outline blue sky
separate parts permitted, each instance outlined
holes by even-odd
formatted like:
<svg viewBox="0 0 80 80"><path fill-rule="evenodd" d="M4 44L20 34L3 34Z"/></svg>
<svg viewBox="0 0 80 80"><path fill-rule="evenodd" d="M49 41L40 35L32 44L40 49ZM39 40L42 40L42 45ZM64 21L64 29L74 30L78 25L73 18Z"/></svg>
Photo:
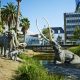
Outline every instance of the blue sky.
<svg viewBox="0 0 80 80"><path fill-rule="evenodd" d="M30 21L30 25L31 23L30 28L29 30L35 33L38 33L38 31L36 27L36 19L37 17L39 24L39 28L41 29L45 26L43 25L47 25L46 22L41 18L45 17L48 21L50 25L50 26L55 27L55 26L59 26L63 27L64 25L64 18L63 14L66 12L74 12L75 11L75 7L76 5L75 0L22 0L21 4L20 9L22 13L23 17L28 17ZM6 5L6 3L10 2L14 2L14 4L17 4L16 0L2 0L2 6L5 5Z"/></svg>

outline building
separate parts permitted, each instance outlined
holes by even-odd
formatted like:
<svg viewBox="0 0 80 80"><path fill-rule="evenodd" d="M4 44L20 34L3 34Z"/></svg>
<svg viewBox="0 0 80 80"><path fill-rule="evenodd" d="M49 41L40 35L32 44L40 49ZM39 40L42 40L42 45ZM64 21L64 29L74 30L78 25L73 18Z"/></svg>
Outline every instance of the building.
<svg viewBox="0 0 80 80"><path fill-rule="evenodd" d="M65 38L65 42L68 43L66 42L71 42L76 43L76 41L72 41L73 34L75 30L75 29L78 25L80 28L80 13L64 13L64 24Z"/></svg>
<svg viewBox="0 0 80 80"><path fill-rule="evenodd" d="M34 34L36 35L26 35L26 40L24 41L28 44L26 45L41 45L41 39L39 34Z"/></svg>
<svg viewBox="0 0 80 80"><path fill-rule="evenodd" d="M26 39L25 42L26 42L28 46L35 45L48 45L49 44L48 41L43 38L42 38L40 34L35 34L33 35L26 35Z"/></svg>
<svg viewBox="0 0 80 80"><path fill-rule="evenodd" d="M54 41L59 42L57 43L61 42L59 43L64 44L64 31L62 27L52 27L52 29L54 36L53 34L54 38Z"/></svg>
<svg viewBox="0 0 80 80"><path fill-rule="evenodd" d="M48 45L50 43L42 37L42 38L40 34L32 34L32 35L26 35L26 40L25 41L27 43L27 45L31 46L30 45ZM54 41L57 41L58 42L58 36L60 38L59 41L62 44L64 43L64 31L62 27L53 27L51 28L52 30L54 35L53 36L54 38L53 39L54 39ZM62 39L60 40L60 39ZM61 37L61 38L60 37Z"/></svg>
<svg viewBox="0 0 80 80"><path fill-rule="evenodd" d="M80 0L76 0L76 8L74 12L72 13L64 13L64 32L65 32L64 36L65 40L65 44L68 43L70 43L75 44L76 42L77 41L72 41L73 34L75 30L75 29L78 25L80 28Z"/></svg>

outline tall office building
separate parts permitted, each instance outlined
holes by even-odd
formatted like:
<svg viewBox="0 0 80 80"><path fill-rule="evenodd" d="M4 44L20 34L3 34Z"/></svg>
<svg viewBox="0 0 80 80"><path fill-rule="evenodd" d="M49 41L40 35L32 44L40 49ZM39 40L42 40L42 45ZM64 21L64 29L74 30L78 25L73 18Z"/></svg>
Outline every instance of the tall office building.
<svg viewBox="0 0 80 80"><path fill-rule="evenodd" d="M64 13L64 28L65 36L64 34L65 39L65 43L67 42L71 42L70 41L73 42L71 41L71 40L76 27L79 26L80 28L80 0L76 0L76 7L74 12L72 13ZM76 41L72 41L75 43L76 43Z"/></svg>

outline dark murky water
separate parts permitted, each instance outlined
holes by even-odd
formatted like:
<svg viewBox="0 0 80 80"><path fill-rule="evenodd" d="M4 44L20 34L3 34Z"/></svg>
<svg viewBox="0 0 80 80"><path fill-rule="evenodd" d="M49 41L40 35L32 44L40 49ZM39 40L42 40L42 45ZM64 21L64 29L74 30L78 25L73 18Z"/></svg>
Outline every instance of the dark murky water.
<svg viewBox="0 0 80 80"><path fill-rule="evenodd" d="M43 60L45 61L41 61L43 65L50 73L55 74L53 73L58 74L60 74L66 77L65 78L64 80L80 80L80 64L74 64L76 65L68 64L54 64L53 61L49 61Z"/></svg>

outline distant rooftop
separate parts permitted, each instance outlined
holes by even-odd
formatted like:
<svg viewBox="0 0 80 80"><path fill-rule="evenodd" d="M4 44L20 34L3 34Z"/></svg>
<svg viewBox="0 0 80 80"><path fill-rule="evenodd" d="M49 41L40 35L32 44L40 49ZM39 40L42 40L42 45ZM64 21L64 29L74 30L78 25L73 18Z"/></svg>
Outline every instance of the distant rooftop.
<svg viewBox="0 0 80 80"><path fill-rule="evenodd" d="M62 33L64 33L64 31L62 27L52 27L52 31L53 30L55 34Z"/></svg>

